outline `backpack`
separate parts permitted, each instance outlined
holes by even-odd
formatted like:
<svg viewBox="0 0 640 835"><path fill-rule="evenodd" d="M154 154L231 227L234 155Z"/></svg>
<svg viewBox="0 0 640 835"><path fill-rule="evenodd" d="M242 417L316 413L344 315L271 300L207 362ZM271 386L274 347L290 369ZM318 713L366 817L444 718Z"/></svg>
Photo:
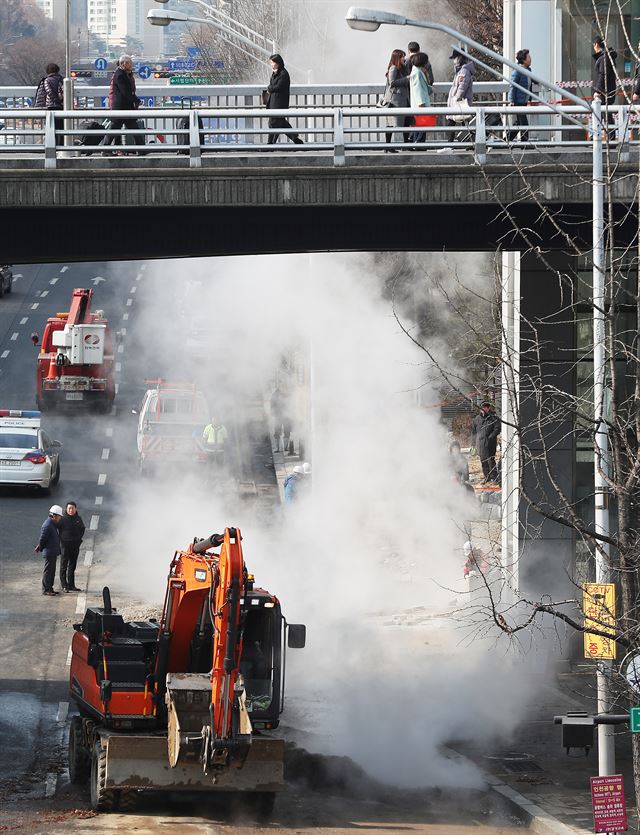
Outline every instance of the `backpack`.
<svg viewBox="0 0 640 835"><path fill-rule="evenodd" d="M44 109L46 105L46 87L45 85L46 77L43 77L38 84L33 102L33 107L39 109Z"/></svg>

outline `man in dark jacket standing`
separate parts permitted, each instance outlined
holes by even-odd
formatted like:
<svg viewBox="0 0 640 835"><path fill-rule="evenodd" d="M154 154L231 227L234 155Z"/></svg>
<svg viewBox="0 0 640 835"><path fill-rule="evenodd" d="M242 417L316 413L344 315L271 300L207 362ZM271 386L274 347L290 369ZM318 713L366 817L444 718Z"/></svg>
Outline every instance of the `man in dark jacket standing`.
<svg viewBox="0 0 640 835"><path fill-rule="evenodd" d="M498 481L498 475L495 457L497 446L497 439L501 429L501 422L489 401L484 401L481 405L480 410L481 414L473 418L472 431L473 442L481 461L485 483Z"/></svg>
<svg viewBox="0 0 640 835"><path fill-rule="evenodd" d="M123 55L119 58L118 66L113 75L111 82L109 96L109 105L111 110L137 110L142 100L136 94L136 85L133 73L133 62L131 56ZM138 118L111 118L111 130L118 130L122 128L134 130L138 129ZM144 144L144 135L134 135L135 144ZM107 136L104 144L109 145L119 137Z"/></svg>
<svg viewBox="0 0 640 835"><path fill-rule="evenodd" d="M63 110L63 80L60 74L60 69L58 65L54 63L49 63L46 67L46 76L41 79L37 89L34 103L34 107L39 109L54 110ZM56 133L56 145L62 145L65 137L60 133ZM63 127L63 119L56 118L56 130L61 130Z"/></svg>
<svg viewBox="0 0 640 835"><path fill-rule="evenodd" d="M278 54L274 54L269 58L272 70L272 75L267 89L269 97L266 105L267 109L282 110L289 108L290 94L290 76L284 65L284 59ZM292 127L288 120L283 117L274 117L269 119L268 124L269 128L282 128L291 131ZM297 133L287 133L286 136L296 144L304 144L302 140ZM270 133L268 139L268 144L274 144L279 137L279 133Z"/></svg>
<svg viewBox="0 0 640 835"><path fill-rule="evenodd" d="M593 56L594 63L592 80L593 96L598 98L603 103L606 115L607 124L613 124L614 118L613 113L609 112L608 105L615 105L618 83L618 76L615 64L617 57L617 52L607 47L602 37L598 35L593 39ZM609 137L614 139L614 131L609 131Z"/></svg>
<svg viewBox="0 0 640 835"><path fill-rule="evenodd" d="M48 518L42 524L39 543L34 549L36 553L42 553L44 560L42 579L42 595L53 596L58 594L53 588L55 576L57 556L61 553L59 526L63 513L62 508L58 505L53 505L50 509Z"/></svg>
<svg viewBox="0 0 640 835"><path fill-rule="evenodd" d="M75 585L75 573L80 546L85 532L85 526L78 512L76 503L72 501L67 503L65 512L60 524L60 535L62 551L60 570L60 579L63 590L67 593L81 591Z"/></svg>

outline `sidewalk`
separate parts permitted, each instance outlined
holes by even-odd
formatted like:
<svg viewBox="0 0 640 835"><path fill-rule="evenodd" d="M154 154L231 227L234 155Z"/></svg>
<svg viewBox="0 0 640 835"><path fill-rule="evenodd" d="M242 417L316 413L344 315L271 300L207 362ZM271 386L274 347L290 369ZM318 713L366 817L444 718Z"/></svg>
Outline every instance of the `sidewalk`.
<svg viewBox="0 0 640 835"><path fill-rule="evenodd" d="M550 835L588 835L594 833L591 807L590 778L598 773L597 741L587 757L573 749L569 758L561 745L561 727L553 724L553 717L572 711L594 712L592 693L595 686L593 673L574 670L557 676L555 684L543 688L538 703L531 707L531 717L520 724L506 743L489 750L481 750L462 743L454 748L481 767L493 789L514 803L530 820L530 831ZM635 817L630 737L626 726L622 725L616 738L616 772L624 775L628 810L629 832L638 831Z"/></svg>

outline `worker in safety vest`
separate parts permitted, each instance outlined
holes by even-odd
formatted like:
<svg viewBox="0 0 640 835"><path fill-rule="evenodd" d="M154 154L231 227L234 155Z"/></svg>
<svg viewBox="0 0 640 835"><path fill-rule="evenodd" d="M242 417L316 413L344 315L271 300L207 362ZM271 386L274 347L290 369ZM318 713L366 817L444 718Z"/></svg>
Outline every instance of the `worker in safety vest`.
<svg viewBox="0 0 640 835"><path fill-rule="evenodd" d="M204 429L202 437L208 452L217 454L211 458L215 459L218 464L224 464L224 454L226 442L228 435L226 428L223 423L220 422L216 416L212 416L211 421Z"/></svg>

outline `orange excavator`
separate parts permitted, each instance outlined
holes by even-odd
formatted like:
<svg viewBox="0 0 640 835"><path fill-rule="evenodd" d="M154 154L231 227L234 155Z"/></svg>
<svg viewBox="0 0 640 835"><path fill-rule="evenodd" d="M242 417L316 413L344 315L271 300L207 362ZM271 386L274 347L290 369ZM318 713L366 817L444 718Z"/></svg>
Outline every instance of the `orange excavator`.
<svg viewBox="0 0 640 835"><path fill-rule="evenodd" d="M92 289L76 288L73 292L69 311L57 313L48 319L43 333L36 374L36 397L38 408L42 411L53 409L62 404L94 406L98 411L109 411L115 398L114 357L113 344L108 322L101 311L91 312ZM33 333L31 338L35 346L39 343L39 334Z"/></svg>
<svg viewBox="0 0 640 835"><path fill-rule="evenodd" d="M270 735L278 726L284 703L285 646L298 649L305 645L306 629L302 624L287 624L276 596L256 586L244 563L241 530L231 527L176 552L171 562L161 620L126 622L111 604L109 588L103 590L103 607L88 607L82 623L74 625L69 692L80 713L71 720L69 739L69 770L72 784L90 783L91 805L96 811L131 810L142 791L232 792L238 794L261 820L269 817L277 792L284 788L284 740Z"/></svg>

